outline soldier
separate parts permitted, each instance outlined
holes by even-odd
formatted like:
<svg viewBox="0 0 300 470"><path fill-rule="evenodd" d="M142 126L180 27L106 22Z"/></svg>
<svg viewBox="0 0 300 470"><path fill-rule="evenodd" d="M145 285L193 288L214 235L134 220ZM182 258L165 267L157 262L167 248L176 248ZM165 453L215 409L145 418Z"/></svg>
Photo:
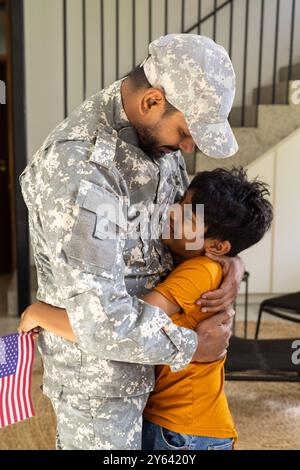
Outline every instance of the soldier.
<svg viewBox="0 0 300 470"><path fill-rule="evenodd" d="M170 34L150 43L148 58L128 76L89 98L52 131L20 176L22 191L29 213L30 230L38 278L37 300L63 309L37 324L48 327L39 334L39 347L44 367L43 391L51 399L57 418L57 449L140 449L141 441L142 414L149 392L154 388L154 364L168 364L173 371L184 369L191 360L209 362L225 356L232 321L230 307L237 293L243 274L243 266L238 258L220 260L224 267L224 279L220 290L207 294L207 299L201 299L202 308L220 313L200 323L197 332L175 326L163 311L137 298L158 283L172 268L172 256L160 239L161 222L168 206L180 199L189 183L181 151L192 152L195 144L210 157L229 157L237 151L237 145L227 120L235 94L235 77L231 62L225 50L210 39L198 35ZM27 313L23 314L20 331L28 331L36 326ZM67 324L75 334L67 340L59 335ZM149 237L150 226L157 233Z"/></svg>

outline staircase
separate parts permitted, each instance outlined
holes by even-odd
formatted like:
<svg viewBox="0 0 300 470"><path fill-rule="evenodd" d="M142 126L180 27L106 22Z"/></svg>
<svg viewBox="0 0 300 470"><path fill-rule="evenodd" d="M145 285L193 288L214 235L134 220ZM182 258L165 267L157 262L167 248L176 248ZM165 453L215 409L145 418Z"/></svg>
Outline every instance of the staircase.
<svg viewBox="0 0 300 470"><path fill-rule="evenodd" d="M296 95L299 102L300 99L300 63L292 66L291 81L287 81L288 73L288 67L281 68L279 72L279 81L276 85L275 92L275 104L272 104L273 92L273 85L261 87L260 92L260 96L258 109L255 104L246 108L246 115L254 124L256 121L256 110L257 112L257 127L253 126L249 127L235 127L235 122L240 122L241 108L233 108L230 117L231 124L239 146L239 151L233 157L226 159L215 159L205 156L202 152L198 151L194 160L191 156L186 156L188 171L191 176L198 171L210 170L220 166L229 168L235 165L240 166L247 166L261 155L295 130L300 127L300 104L293 104ZM253 103L256 103L258 90L256 88L253 92Z"/></svg>

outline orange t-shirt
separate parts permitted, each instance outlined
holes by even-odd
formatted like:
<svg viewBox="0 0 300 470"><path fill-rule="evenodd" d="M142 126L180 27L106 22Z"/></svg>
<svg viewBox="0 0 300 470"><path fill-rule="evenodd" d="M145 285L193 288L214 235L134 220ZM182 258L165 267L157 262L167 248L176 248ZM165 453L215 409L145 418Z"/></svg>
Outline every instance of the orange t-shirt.
<svg viewBox="0 0 300 470"><path fill-rule="evenodd" d="M192 362L183 370L173 373L168 365L156 366L156 383L154 391L151 393L144 412L145 419L175 432L186 434L225 438L236 438L237 435L224 391L224 359L211 363L204 363ZM190 259L177 266L167 278L154 288L170 301L179 305L183 311L172 315L172 321L177 325L194 330L199 322L210 315L201 312L195 302L204 292L215 289L219 286L222 278L222 270L219 264L202 255Z"/></svg>

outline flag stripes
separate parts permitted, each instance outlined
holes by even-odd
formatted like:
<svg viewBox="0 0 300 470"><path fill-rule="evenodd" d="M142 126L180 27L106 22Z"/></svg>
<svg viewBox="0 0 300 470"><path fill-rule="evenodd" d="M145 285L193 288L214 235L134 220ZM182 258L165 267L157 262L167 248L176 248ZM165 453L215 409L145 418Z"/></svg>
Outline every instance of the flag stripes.
<svg viewBox="0 0 300 470"><path fill-rule="evenodd" d="M18 354L17 364L15 372L4 377L0 378L0 428L34 416L34 410L31 397L31 384L32 370L34 355L34 340L31 333L27 333L18 335L17 342L17 349L14 353ZM6 366L0 364L0 368ZM3 337L2 340L6 338L9 337Z"/></svg>

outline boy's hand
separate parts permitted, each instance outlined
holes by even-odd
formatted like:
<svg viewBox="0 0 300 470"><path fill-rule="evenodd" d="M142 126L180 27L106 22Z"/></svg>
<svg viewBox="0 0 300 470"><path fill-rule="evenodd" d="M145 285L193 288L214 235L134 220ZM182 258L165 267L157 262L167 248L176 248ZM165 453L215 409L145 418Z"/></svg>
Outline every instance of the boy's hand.
<svg viewBox="0 0 300 470"><path fill-rule="evenodd" d="M38 334L40 330L40 328L37 322L32 314L32 311L29 306L22 314L21 317L20 323L18 329L18 333L25 333L31 331L33 332L34 336Z"/></svg>
<svg viewBox="0 0 300 470"><path fill-rule="evenodd" d="M223 280L219 288L213 291L205 293L196 302L196 304L201 305L201 312L214 313L219 312L228 308L233 304L237 296L245 271L245 267L240 257L217 256L207 253L206 256L213 260L218 262L221 264L223 271Z"/></svg>
<svg viewBox="0 0 300 470"><path fill-rule="evenodd" d="M77 339L72 329L66 310L61 308L49 305L41 301L37 301L29 306L22 314L18 332L21 333L31 331L35 337L42 330L47 331L73 342L77 342Z"/></svg>

